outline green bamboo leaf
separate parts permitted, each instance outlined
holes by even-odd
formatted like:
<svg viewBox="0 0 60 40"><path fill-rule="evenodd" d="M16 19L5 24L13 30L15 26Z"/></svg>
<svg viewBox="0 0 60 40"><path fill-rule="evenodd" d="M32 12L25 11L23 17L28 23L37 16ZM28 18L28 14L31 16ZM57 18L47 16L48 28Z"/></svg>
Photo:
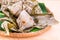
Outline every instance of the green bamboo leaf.
<svg viewBox="0 0 60 40"><path fill-rule="evenodd" d="M2 13L4 12L0 11L0 18L6 17L4 16L6 15Z"/></svg>
<svg viewBox="0 0 60 40"><path fill-rule="evenodd" d="M41 30L43 28L39 28L35 27L29 31L31 32L35 32Z"/></svg>
<svg viewBox="0 0 60 40"><path fill-rule="evenodd" d="M38 3L38 4L40 7L43 13L43 14L47 14L47 10L45 4L43 3Z"/></svg>
<svg viewBox="0 0 60 40"><path fill-rule="evenodd" d="M1 24L4 22L0 21L0 29L1 31L5 31L1 26Z"/></svg>

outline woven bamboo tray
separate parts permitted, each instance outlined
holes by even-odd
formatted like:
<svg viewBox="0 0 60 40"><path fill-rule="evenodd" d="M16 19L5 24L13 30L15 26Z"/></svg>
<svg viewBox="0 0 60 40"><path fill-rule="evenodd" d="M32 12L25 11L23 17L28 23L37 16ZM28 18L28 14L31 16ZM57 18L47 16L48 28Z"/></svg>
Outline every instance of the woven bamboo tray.
<svg viewBox="0 0 60 40"><path fill-rule="evenodd" d="M35 36L40 35L47 31L51 28L51 26L47 26L47 27L39 31L35 32L31 33L33 32L27 33L11 33L8 35L4 34L6 33L2 31L0 31L0 36L5 37L17 38L22 38L31 37ZM51 15L51 11L47 8L46 8L49 14L50 13ZM1 2L1 0L0 0L0 4Z"/></svg>

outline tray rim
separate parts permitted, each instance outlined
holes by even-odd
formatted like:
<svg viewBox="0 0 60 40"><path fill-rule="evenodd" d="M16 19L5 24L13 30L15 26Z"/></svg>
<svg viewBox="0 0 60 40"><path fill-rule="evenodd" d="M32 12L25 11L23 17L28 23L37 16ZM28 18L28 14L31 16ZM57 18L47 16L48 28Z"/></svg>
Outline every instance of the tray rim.
<svg viewBox="0 0 60 40"><path fill-rule="evenodd" d="M44 33L50 29L52 27L50 25L45 28L41 30L36 32L24 33L11 33L8 35L6 35L6 33L2 31L0 31L0 36L7 37L18 38L22 38L31 37L43 34Z"/></svg>

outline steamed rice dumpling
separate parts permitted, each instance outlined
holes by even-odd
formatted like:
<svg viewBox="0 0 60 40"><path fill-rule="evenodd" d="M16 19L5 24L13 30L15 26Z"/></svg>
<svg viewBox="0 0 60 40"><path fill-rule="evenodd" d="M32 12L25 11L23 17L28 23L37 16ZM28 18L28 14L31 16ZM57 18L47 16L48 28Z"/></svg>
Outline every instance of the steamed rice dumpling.
<svg viewBox="0 0 60 40"><path fill-rule="evenodd" d="M22 1L20 1L16 3L11 6L8 6L9 11L14 15L17 16L20 14L18 13L22 11Z"/></svg>
<svg viewBox="0 0 60 40"><path fill-rule="evenodd" d="M28 28L34 25L34 21L32 17L24 10L20 13L20 14L17 20L18 26L19 24L20 29L25 30L23 29Z"/></svg>

